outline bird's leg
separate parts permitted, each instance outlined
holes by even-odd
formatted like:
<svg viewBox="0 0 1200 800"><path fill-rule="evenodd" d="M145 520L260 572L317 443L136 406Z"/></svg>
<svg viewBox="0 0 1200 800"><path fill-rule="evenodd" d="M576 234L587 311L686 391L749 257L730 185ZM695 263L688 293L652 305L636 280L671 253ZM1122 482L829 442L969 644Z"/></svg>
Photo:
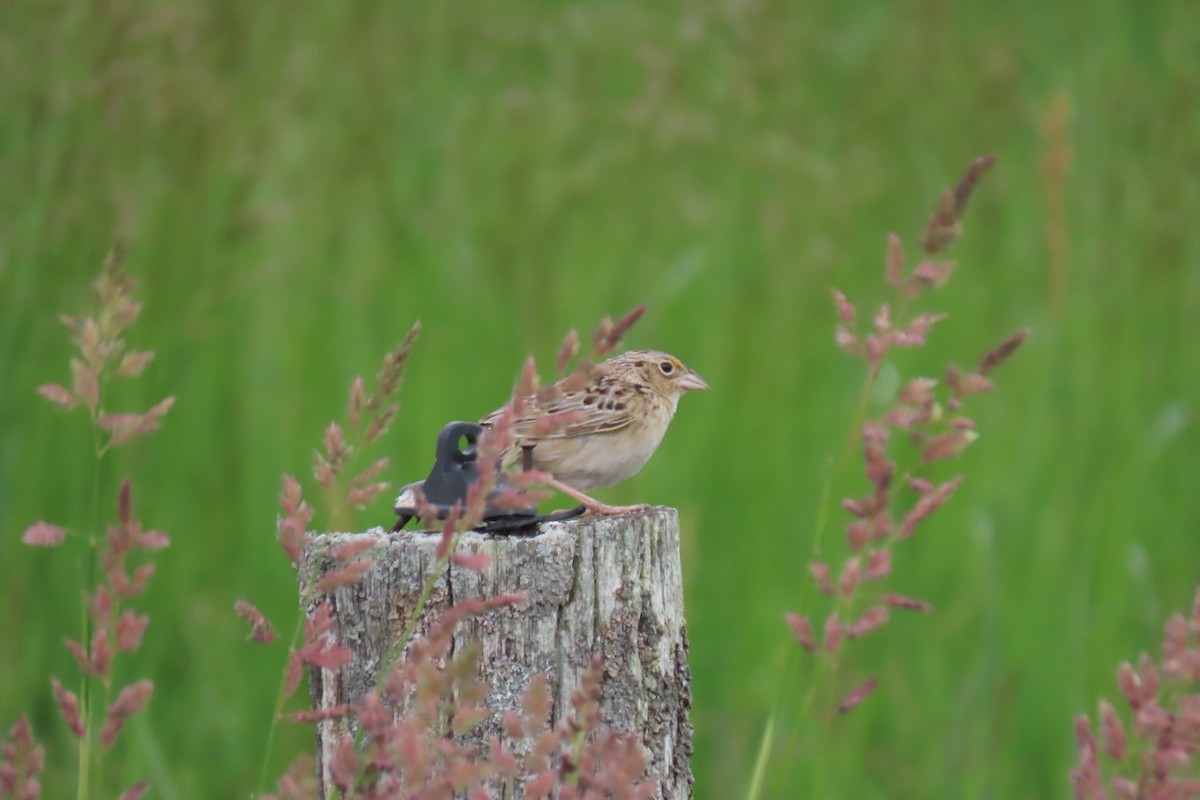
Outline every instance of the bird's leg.
<svg viewBox="0 0 1200 800"><path fill-rule="evenodd" d="M582 492L559 481L551 476L546 476L545 480L541 481L544 485L557 490L582 503L585 508L585 513L592 513L606 515L613 515L631 512L642 511L649 508L649 504L640 504L624 506L613 506L602 503Z"/></svg>

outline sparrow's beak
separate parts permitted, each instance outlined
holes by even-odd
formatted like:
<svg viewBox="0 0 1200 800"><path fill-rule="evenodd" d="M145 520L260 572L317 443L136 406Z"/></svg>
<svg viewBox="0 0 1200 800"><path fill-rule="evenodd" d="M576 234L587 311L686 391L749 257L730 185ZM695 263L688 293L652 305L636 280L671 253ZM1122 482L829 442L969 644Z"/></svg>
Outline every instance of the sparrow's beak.
<svg viewBox="0 0 1200 800"><path fill-rule="evenodd" d="M689 371L678 380L678 386L685 390L709 390L710 388L706 381L693 371Z"/></svg>

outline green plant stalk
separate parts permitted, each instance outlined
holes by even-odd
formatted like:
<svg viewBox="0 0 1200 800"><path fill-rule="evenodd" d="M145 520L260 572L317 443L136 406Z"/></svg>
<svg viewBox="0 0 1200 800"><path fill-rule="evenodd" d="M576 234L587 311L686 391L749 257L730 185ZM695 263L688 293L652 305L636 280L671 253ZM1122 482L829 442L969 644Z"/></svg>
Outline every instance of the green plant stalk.
<svg viewBox="0 0 1200 800"><path fill-rule="evenodd" d="M302 632L305 614L298 615L288 646L289 661L285 662L284 669L271 719L258 778L256 782L257 790L252 798L265 793L270 758L276 733L287 697L285 693L291 653L295 651ZM387 675L403 650L415 629L416 621L420 616L436 582L437 577L446 567L457 540L457 533L447 556L437 562L431 576L424 586L415 609L413 620L405 631L397 647L390 654L377 679L376 690L381 689ZM330 512L331 530L350 529L350 507L345 500L347 493L342 484L341 475L340 469L331 484L323 490ZM354 431L357 438L361 438L361 421ZM356 746L361 745L361 729L356 736ZM302 605L307 606L311 598L307 596L302 599ZM349 451L356 454L358 447L353 445ZM350 794L343 797L353 797L353 787Z"/></svg>
<svg viewBox="0 0 1200 800"><path fill-rule="evenodd" d="M849 458L855 444L859 441L871 390L875 382L876 374L868 370L868 376L861 390L856 407L851 419L851 431L838 455L831 465L826 474L817 508L817 515L814 523L813 556L820 559L824 534L828 526L830 513L829 508L834 478L843 468Z"/></svg>
<svg viewBox="0 0 1200 800"><path fill-rule="evenodd" d="M329 531L351 531L354 524L353 508L349 501L349 494L352 483L345 477L361 452L368 446L363 431L363 421L360 414L358 422L348 432L344 431L346 451L346 457L339 467L334 468L333 478L328 487L323 487L329 515Z"/></svg>
<svg viewBox="0 0 1200 800"><path fill-rule="evenodd" d="M93 785L103 788L104 783L103 778L104 772L103 748L93 745L95 763L92 777ZM112 702L112 683L111 672L95 687L102 690L102 702L99 707L106 710ZM115 599L113 609L117 608ZM110 670L113 668L110 661ZM92 706L97 706L93 701Z"/></svg>
<svg viewBox="0 0 1200 800"><path fill-rule="evenodd" d="M257 790L251 796L251 800L265 793L269 762L278 725L282 715L283 706L287 698L285 694L291 654L295 650L302 631L305 617L303 613L297 616L290 641L279 687L276 700L271 717L271 722L267 733L265 746L258 779L256 783Z"/></svg>
<svg viewBox="0 0 1200 800"><path fill-rule="evenodd" d="M776 723L780 713L778 704L769 717L760 741L754 764L751 780L746 796L746 800L759 800L771 750L774 742L774 734Z"/></svg>
<svg viewBox="0 0 1200 800"><path fill-rule="evenodd" d="M346 501L347 494L342 484L340 471L334 477L333 481L324 490L327 506L329 510L329 531L349 531L353 524L349 507Z"/></svg>
<svg viewBox="0 0 1200 800"><path fill-rule="evenodd" d="M265 793L270 757L284 705L287 699L285 692L290 664L290 654L295 651L303 630L305 615L302 613L296 617L296 623L289 641L288 658L285 662L267 736L255 792L251 796L251 800ZM427 580L417 604L414 619L406 630L398 648L392 653L402 653L404 645L410 637L415 627L415 620L419 617L436 581L436 577L450 560L448 555L439 561L431 579ZM395 661L394 657L388 660L386 669L380 672L381 676L387 675ZM356 746L361 745L361 729L356 736ZM305 596L302 600L302 605L307 606L311 597ZM377 681L377 688L381 688L383 680ZM448 552L454 552L452 547Z"/></svg>
<svg viewBox="0 0 1200 800"><path fill-rule="evenodd" d="M451 556L457 545L460 530L454 534L446 555L434 562L413 610L413 615L397 643L386 654L376 678L375 690L381 692L388 676L401 657L415 630L416 625L421 616L438 578L447 567ZM366 776L367 764L366 759L359 759L354 780L350 784L350 794L343 795L344 799L357 795L356 788ZM355 735L355 749L359 752L362 748L364 733L360 726Z"/></svg>
<svg viewBox="0 0 1200 800"><path fill-rule="evenodd" d="M415 630L416 625L432 592L432 588L436 583L437 577L445 567L446 557L435 562L435 569L431 571L431 578L427 579L413 611L413 615L400 638L387 655L376 681L376 689L381 689L388 675L400 658Z"/></svg>
<svg viewBox="0 0 1200 800"><path fill-rule="evenodd" d="M814 558L821 558L824 535L829 525L831 500L834 478L844 467L860 435L876 373L868 369L867 378L861 389L851 421L850 431L839 453L829 466L823 483L813 526L813 542L812 549ZM772 712L760 740L750 784L747 793L747 800L758 800L769 764L775 735L777 721L781 718L789 694L784 687L791 670L792 659L790 650L783 669L780 673L781 683ZM802 717L810 713L824 671L818 663L817 670L809 682L800 706L800 713ZM809 604L812 589L809 583L802 597L802 606Z"/></svg>
<svg viewBox="0 0 1200 800"><path fill-rule="evenodd" d="M104 450L102 444L97 410L90 410L93 434L93 447L95 462L92 490L90 521L87 538L87 567L81 606L82 638L80 643L85 650L89 649L93 633L93 624L87 602L87 593L96 582L98 540L96 532L99 525L100 489ZM90 796L91 766L93 735L93 715L92 678L84 670L80 680L79 700L84 732L80 739L76 800L86 800Z"/></svg>
<svg viewBox="0 0 1200 800"><path fill-rule="evenodd" d="M818 509L814 547L814 554L819 555L821 537L828 523L832 478L842 467L848 457L852 447L859 437L858 433L863 423L870 391L874 383L875 373L870 373L862 391L854 417L852 432L824 483ZM801 717L810 714L820 688L827 681L836 680L840 661L840 653L834 653L827 659L818 659L813 677L808 683L801 705ZM843 619L851 619L857 592L848 597L837 596L838 610ZM908 461L902 468L898 465L897 473L906 479L916 475L920 457L916 454L910 454ZM773 734L773 724L778 711L772 715L764 735L764 740L760 745L759 759L764 758L764 753L769 749L766 737ZM823 782L823 770L818 766L814 773L813 784L813 796L821 797L821 786ZM893 534L888 536L879 546L891 550L897 540ZM836 707L836 698L830 696L830 707L827 712L832 715ZM820 765L825 762L818 752L814 762ZM755 772L756 779L760 768L756 761ZM752 784L751 791L756 792L757 788ZM817 745L822 743L818 736Z"/></svg>
<svg viewBox="0 0 1200 800"><path fill-rule="evenodd" d="M573 787L577 787L579 782L579 772L582 750L586 734L586 727L581 724L578 731L571 736L570 743L572 754L572 761L573 767L567 775L566 780L567 785Z"/></svg>
<svg viewBox="0 0 1200 800"><path fill-rule="evenodd" d="M446 554L435 562L426 580L413 611L411 618L397 643L389 650L377 676L375 688L381 690L393 668L402 656L405 649L414 632L433 589L438 579L448 566L452 554L455 550L461 531L457 531L452 538Z"/></svg>

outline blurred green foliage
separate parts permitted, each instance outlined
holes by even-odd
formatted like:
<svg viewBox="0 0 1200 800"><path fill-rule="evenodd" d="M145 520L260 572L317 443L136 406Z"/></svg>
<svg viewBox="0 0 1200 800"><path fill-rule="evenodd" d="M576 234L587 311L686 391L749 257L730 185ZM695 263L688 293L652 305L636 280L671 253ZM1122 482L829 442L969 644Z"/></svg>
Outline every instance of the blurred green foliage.
<svg viewBox="0 0 1200 800"><path fill-rule="evenodd" d="M148 777L162 798L246 796L256 775L283 654L247 644L233 601L247 596L279 622L296 614L295 584L273 534L280 474L305 478L325 422L341 415L351 377L370 373L416 318L424 322L387 448L397 484L423 475L444 421L476 418L503 402L527 352L548 368L562 333L647 301L650 311L626 342L675 352L715 389L686 399L662 449L640 476L600 496L681 508L695 698L697 796L740 797L763 724L779 698L794 708L800 673L781 614L806 596L814 519L829 464L846 439L862 369L834 350L831 286L845 290L867 316L881 299L884 235L894 229L914 249L936 195L979 153L999 156L968 211L958 273L933 301L950 315L928 347L894 361L895 375L939 374L951 358L967 364L1018 326L1034 336L973 408L983 437L953 468L969 475L955 500L897 553L891 587L935 603L934 615L901 616L850 652L847 676L879 675L882 687L860 709L823 729L817 750L785 713L766 796L874 798L1063 797L1074 752L1071 719L1114 690L1115 664L1157 644L1166 613L1187 603L1200 573L1197 404L1200 400L1200 31L1192 2L979 2L843 2L339 3L15 0L0 9L0 726L26 710L51 748L47 796L65 796L72 751L51 701L47 674L75 679L61 637L77 634L81 568L69 551L31 551L18 543L23 528L40 517L79 529L89 524L90 440L82 414L60 416L34 393L41 382L66 382L69 343L55 316L82 310L109 243L123 236L146 311L128 339L159 354L140 381L120 387L114 410L137 410L168 393L179 397L161 432L119 453L102 480L114 507L118 476L131 474L139 516L174 536L144 603L154 619L125 677L153 676L158 691L118 753L128 779ZM834 483L834 497L863 488L853 464ZM295 730L280 750L308 748L309 733ZM361 522L388 523L383 501Z"/></svg>

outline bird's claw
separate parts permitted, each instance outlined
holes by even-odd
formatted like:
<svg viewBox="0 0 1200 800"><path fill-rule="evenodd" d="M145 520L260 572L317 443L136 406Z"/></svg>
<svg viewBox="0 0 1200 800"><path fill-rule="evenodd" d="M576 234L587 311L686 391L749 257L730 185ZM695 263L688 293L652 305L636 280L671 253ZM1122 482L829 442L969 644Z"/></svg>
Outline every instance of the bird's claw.
<svg viewBox="0 0 1200 800"><path fill-rule="evenodd" d="M631 505L615 506L597 502L592 503L584 503L585 509L585 514L614 515L644 511L650 508L649 504L644 503Z"/></svg>

